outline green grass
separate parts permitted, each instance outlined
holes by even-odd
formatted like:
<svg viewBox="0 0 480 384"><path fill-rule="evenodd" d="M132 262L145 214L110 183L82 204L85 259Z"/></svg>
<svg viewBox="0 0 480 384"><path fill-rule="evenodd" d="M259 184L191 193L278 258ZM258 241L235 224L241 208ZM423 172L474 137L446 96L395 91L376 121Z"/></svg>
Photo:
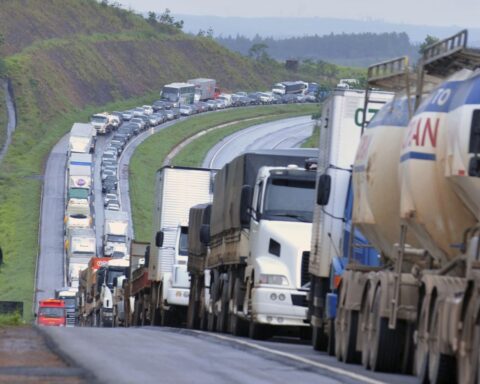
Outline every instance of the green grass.
<svg viewBox="0 0 480 384"><path fill-rule="evenodd" d="M16 313L8 314L0 314L0 328L4 327L17 326L24 325L25 323L21 316L17 311Z"/></svg>
<svg viewBox="0 0 480 384"><path fill-rule="evenodd" d="M7 133L7 127L8 119L6 103L4 90L3 85L2 87L0 82L0 150L2 149L6 139Z"/></svg>
<svg viewBox="0 0 480 384"><path fill-rule="evenodd" d="M0 245L3 250L5 263L0 270L0 300L24 301L25 320L31 320L31 312L35 266L38 249L38 236L40 204L40 196L42 185L41 175L47 157L52 147L63 135L69 131L73 123L77 121L87 121L90 114L102 110L111 110L128 108L151 101L154 96L153 94L144 97L121 101L100 107L89 107L83 110L75 110L70 113L63 114L48 124L48 129L37 127L45 132L39 140L31 141L28 150L24 141L21 145L12 145L0 167ZM25 128L25 121L20 120L19 128ZM17 132L14 137L14 142L18 137Z"/></svg>
<svg viewBox="0 0 480 384"><path fill-rule="evenodd" d="M289 114L304 115L310 115L319 108L318 105L294 105L288 106L280 105L242 109L238 109L195 117L168 128L144 141L136 150L131 160L130 167L130 193L133 222L136 240L141 241L150 241L152 222L152 209L154 202L154 183L156 171L161 167L164 160L173 147L192 135L203 130L223 124L244 119L259 117L267 118L274 115L278 118L286 118ZM200 148L195 149L204 154L208 146L216 141L208 137L205 140L209 140L209 144L200 144ZM199 163L200 153L187 161ZM258 124L258 119L254 122L250 122L249 125ZM220 135L223 130L211 132ZM233 125L225 128L234 130Z"/></svg>
<svg viewBox="0 0 480 384"><path fill-rule="evenodd" d="M303 148L317 148L319 143L320 133L320 124L318 120L314 127L312 134L302 145Z"/></svg>

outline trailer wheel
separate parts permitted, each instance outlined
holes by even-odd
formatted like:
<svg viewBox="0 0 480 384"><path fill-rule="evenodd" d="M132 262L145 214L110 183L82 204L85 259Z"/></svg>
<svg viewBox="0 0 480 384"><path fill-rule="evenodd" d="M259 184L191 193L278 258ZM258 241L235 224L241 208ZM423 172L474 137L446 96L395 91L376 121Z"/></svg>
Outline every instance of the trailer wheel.
<svg viewBox="0 0 480 384"><path fill-rule="evenodd" d="M443 354L440 350L440 318L441 314L439 302L437 299L433 310L429 338L429 351L428 370L429 380L431 384L454 383L456 380L456 370L455 357L450 355ZM469 384L462 380L461 384Z"/></svg>
<svg viewBox="0 0 480 384"><path fill-rule="evenodd" d="M216 317L212 310L212 313L208 313L207 316L207 331L211 332L215 332L216 330Z"/></svg>
<svg viewBox="0 0 480 384"><path fill-rule="evenodd" d="M220 311L217 317L217 331L224 334L227 330L229 315L229 303L230 299L229 290L229 284L228 280L223 280L221 295L219 299L220 301Z"/></svg>
<svg viewBox="0 0 480 384"><path fill-rule="evenodd" d="M328 345L328 337L325 333L323 327L320 327L312 326L312 345L314 350L319 351L324 351L327 349Z"/></svg>
<svg viewBox="0 0 480 384"><path fill-rule="evenodd" d="M334 356L335 354L335 346L336 342L335 335L335 324L333 319L329 319L328 322L328 341L327 352L330 356Z"/></svg>
<svg viewBox="0 0 480 384"><path fill-rule="evenodd" d="M342 344L341 348L342 352L342 359L344 363L351 364L356 364L361 362L361 353L356 350L356 343L358 323L359 314L358 311L349 310L345 310L345 331L343 334Z"/></svg>
<svg viewBox="0 0 480 384"><path fill-rule="evenodd" d="M370 342L372 338L372 317L370 311L370 291L372 285L368 284L365 294L364 298L361 304L359 322L359 330L362 337L362 352L361 363L365 369L370 369Z"/></svg>
<svg viewBox="0 0 480 384"><path fill-rule="evenodd" d="M422 303L421 308L418 324L417 335L417 340L415 354L415 373L419 379L420 384L428 384L428 333L429 329L428 314L429 305L428 301L424 298Z"/></svg>
<svg viewBox="0 0 480 384"><path fill-rule="evenodd" d="M377 289L375 293L371 315L373 316L372 323L375 323L375 327L372 331L373 338L371 339L372 345L370 352L370 366L373 371L388 372L396 372L400 371L405 341L405 324L398 322L397 329L393 330L389 329L389 319L380 316L380 312L381 284Z"/></svg>
<svg viewBox="0 0 480 384"><path fill-rule="evenodd" d="M478 362L480 337L480 333L479 326L474 316L476 304L474 298L470 298L464 320L463 319L463 324L459 350L457 354L458 358L458 362L457 381L460 383L465 383L467 384L476 383L479 378L476 377L477 371L476 363Z"/></svg>
<svg viewBox="0 0 480 384"><path fill-rule="evenodd" d="M187 312L187 328L192 329L198 329L198 310L199 304L196 299L197 293L197 277L192 275L190 287L189 302Z"/></svg>
<svg viewBox="0 0 480 384"><path fill-rule="evenodd" d="M335 333L336 331L335 337L336 341L335 346L335 355L338 361L343 361L343 353L342 346L344 345L345 331L344 333L345 324L344 326L345 320L345 314L346 310L342 306L338 306L335 322Z"/></svg>

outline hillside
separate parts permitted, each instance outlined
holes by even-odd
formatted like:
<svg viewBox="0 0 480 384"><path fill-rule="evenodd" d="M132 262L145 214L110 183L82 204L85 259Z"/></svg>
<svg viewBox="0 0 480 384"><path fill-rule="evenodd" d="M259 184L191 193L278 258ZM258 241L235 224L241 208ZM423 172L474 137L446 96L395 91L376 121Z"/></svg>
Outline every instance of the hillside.
<svg viewBox="0 0 480 384"><path fill-rule="evenodd" d="M280 64L256 62L224 48L209 38L198 38L185 34L169 25L148 22L136 14L89 0L1 0L0 5L0 34L5 39L0 54L5 54L6 75L12 80L18 114L18 125L8 152L0 167L0 240L5 262L0 268L0 300L17 300L26 302L25 313L29 313L32 297L35 263L37 255L38 225L43 166L50 149L70 129L73 121L85 121L94 111L121 109L153 101L164 83L197 76L214 77L224 89L256 89L269 88L274 81L284 79L288 76Z"/></svg>

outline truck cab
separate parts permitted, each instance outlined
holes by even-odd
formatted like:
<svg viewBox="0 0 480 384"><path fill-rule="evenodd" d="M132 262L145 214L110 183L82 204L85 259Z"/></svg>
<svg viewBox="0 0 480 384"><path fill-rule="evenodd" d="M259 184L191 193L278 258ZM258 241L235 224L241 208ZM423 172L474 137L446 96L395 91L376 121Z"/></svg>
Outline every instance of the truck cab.
<svg viewBox="0 0 480 384"><path fill-rule="evenodd" d="M123 277L128 276L129 260L123 259L113 259L108 261L106 265L100 268L97 272L97 286L96 290L100 293L97 310L98 317L100 321L97 324L101 326L113 326L114 291L116 282Z"/></svg>
<svg viewBox="0 0 480 384"><path fill-rule="evenodd" d="M39 303L39 307L37 315L37 324L43 326L59 326L64 327L66 324L66 311L65 304L64 300L54 299L49 299L45 300L41 300Z"/></svg>
<svg viewBox="0 0 480 384"><path fill-rule="evenodd" d="M73 327L76 325L77 307L77 294L78 290L74 288L69 287L65 287L60 289L55 292L56 299L63 300L65 304L66 320L66 327Z"/></svg>
<svg viewBox="0 0 480 384"><path fill-rule="evenodd" d="M169 304L185 306L188 306L189 292L190 285L189 281L189 277L187 269L188 255L188 225L179 225L176 232L176 236L174 254L174 260L171 274L167 280L167 284L165 284L165 288L164 297L166 297Z"/></svg>
<svg viewBox="0 0 480 384"><path fill-rule="evenodd" d="M252 315L254 323L289 326L308 326L307 321L306 291L301 289L308 281L308 267L315 189L315 173L292 165L287 167L260 167L254 188L252 204L249 215L250 238L246 272L246 276L250 277L251 291Z"/></svg>

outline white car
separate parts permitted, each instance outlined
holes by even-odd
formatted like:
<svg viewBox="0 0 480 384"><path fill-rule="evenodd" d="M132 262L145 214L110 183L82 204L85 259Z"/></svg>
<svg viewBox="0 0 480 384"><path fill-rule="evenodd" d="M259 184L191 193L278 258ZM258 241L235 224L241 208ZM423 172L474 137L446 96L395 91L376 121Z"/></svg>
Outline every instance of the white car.
<svg viewBox="0 0 480 384"><path fill-rule="evenodd" d="M105 207L110 203L108 202L114 201L118 201L118 195L113 193L107 193L104 198L104 207Z"/></svg>
<svg viewBox="0 0 480 384"><path fill-rule="evenodd" d="M153 110L152 106L148 105L143 105L142 107L145 115L149 115L153 114L154 111Z"/></svg>
<svg viewBox="0 0 480 384"><path fill-rule="evenodd" d="M106 210L113 211L120 211L120 205L118 201L119 200L112 201L114 200L110 201L109 201L106 207Z"/></svg>

